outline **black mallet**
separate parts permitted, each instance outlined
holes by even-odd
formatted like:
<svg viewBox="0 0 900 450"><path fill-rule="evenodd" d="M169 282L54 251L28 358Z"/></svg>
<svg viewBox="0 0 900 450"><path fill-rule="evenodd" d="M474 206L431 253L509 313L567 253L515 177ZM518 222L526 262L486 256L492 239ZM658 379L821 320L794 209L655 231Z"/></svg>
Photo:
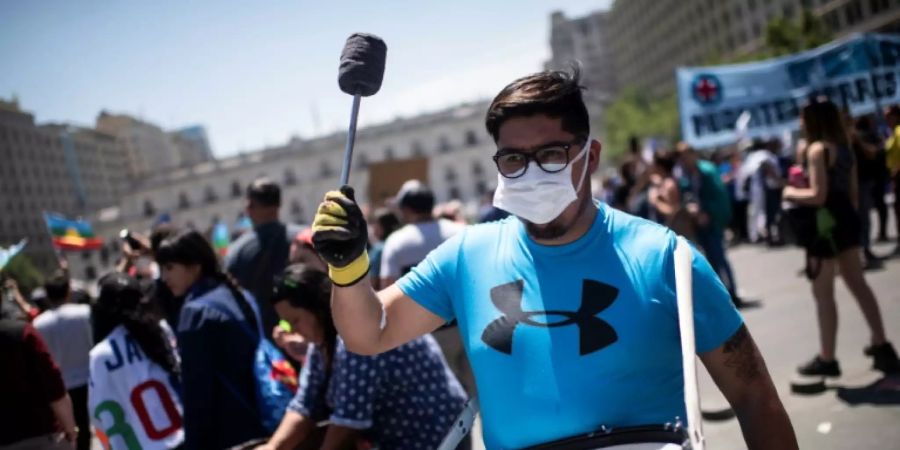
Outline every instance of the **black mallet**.
<svg viewBox="0 0 900 450"><path fill-rule="evenodd" d="M341 172L340 184L344 186L348 183L361 97L374 95L380 89L384 73L387 47L382 39L374 35L362 33L354 33L348 38L341 54L338 81L339 86L342 91L353 96L353 100L350 123Z"/></svg>

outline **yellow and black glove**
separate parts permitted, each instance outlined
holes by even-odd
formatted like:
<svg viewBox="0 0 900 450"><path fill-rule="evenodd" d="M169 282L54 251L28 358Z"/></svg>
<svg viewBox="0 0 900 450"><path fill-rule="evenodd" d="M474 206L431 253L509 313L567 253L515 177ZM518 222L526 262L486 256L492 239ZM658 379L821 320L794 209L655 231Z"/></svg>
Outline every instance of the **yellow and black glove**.
<svg viewBox="0 0 900 450"><path fill-rule="evenodd" d="M346 287L355 284L366 276L369 270L369 262L366 249L368 237L366 222L355 200L353 188L345 184L337 191L330 191L326 193L323 201L319 206L312 225L312 239L313 245L319 255L329 266L329 277L336 286Z"/></svg>

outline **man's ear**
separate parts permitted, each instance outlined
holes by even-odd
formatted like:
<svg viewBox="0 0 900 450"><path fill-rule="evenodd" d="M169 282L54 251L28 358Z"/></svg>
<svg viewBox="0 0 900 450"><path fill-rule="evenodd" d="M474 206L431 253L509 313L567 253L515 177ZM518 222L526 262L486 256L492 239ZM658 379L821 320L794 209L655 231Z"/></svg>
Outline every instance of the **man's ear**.
<svg viewBox="0 0 900 450"><path fill-rule="evenodd" d="M588 166L589 173L592 174L596 171L599 166L600 158L602 151L602 145L599 140L593 139L590 144Z"/></svg>

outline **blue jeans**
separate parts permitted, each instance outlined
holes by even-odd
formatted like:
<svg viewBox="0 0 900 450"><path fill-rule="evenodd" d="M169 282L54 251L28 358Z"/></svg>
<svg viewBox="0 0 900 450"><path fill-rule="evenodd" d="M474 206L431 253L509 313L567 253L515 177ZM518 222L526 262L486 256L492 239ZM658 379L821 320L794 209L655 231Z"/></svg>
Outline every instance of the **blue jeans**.
<svg viewBox="0 0 900 450"><path fill-rule="evenodd" d="M697 238L700 245L703 249L706 257L712 268L719 276L729 293L733 299L737 298L736 282L725 252L724 239L724 235L723 231L715 227L710 227L699 230Z"/></svg>

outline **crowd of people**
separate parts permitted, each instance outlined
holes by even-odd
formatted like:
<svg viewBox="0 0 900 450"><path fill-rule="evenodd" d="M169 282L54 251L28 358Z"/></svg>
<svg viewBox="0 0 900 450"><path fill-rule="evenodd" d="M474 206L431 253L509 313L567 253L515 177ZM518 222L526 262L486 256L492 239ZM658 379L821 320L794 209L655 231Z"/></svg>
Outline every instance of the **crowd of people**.
<svg viewBox="0 0 900 450"><path fill-rule="evenodd" d="M600 425L627 426L669 422L683 415L680 354L671 268L676 233L696 243L693 265L698 354L738 414L750 448L797 448L793 431L759 353L737 309L746 305L727 255L728 243L763 242L776 247L788 241L803 245L820 327L820 351L798 369L805 375L840 376L835 354L837 317L832 283L838 271L859 304L873 335L867 352L876 369L892 373L900 368L863 270L879 263L868 238L887 240L887 189L893 185L895 213L900 217L900 106L886 114L890 134L879 128L880 118L850 118L829 101L816 99L803 109L800 141L760 140L709 155L682 143L644 155L635 140L616 178L603 182L603 202L592 199L591 176L599 166L601 145L591 137L577 72L542 72L511 83L492 101L485 124L497 146L498 185L469 227L458 202L436 205L433 192L422 181L409 180L386 206L369 211L348 186L327 193L310 228L280 222L281 189L264 177L247 186L245 213L254 226L232 242L223 258L203 232L162 223L147 234L131 233L122 243L122 261L98 280L95 299L77 286L64 268L47 278L39 303L24 297L10 279L0 324L0 424L0 449L89 449L93 435L108 449L436 448L472 395L481 399L486 442L490 448L519 448L589 433ZM878 210L877 234L868 217ZM465 438L457 448L471 448Z"/></svg>
<svg viewBox="0 0 900 450"><path fill-rule="evenodd" d="M900 236L900 208L897 201L900 178L900 105L886 109L883 118L874 113L855 118L826 98L812 99L802 111L800 137L793 143L789 134L778 138L744 141L709 153L701 160L689 145L680 142L672 149L655 149L649 157L643 155L636 139L632 140L630 151L617 176L606 179L602 196L614 207L662 224L698 244L726 286L736 307L748 304L737 295L735 280L723 244L761 243L773 248L792 243L805 248L806 260L803 272L811 282L820 329L820 352L797 370L802 375L840 376L841 370L835 358L837 318L833 284L838 272L861 309L872 334L871 345L863 351L875 359L874 366L883 370L897 370L897 352L887 340L878 303L864 276L863 270L881 268L883 258L900 255L900 244L888 255L876 255L871 248L873 234L878 242L888 242L888 196L893 197L894 214ZM873 209L879 220L872 224Z"/></svg>
<svg viewBox="0 0 900 450"><path fill-rule="evenodd" d="M52 274L43 285L44 296L37 304L21 294L13 280L6 282L12 301L2 319L3 336L16 342L2 347L4 367L9 358L11 370L4 370L1 448L91 448L92 434L108 449L175 448L208 449L241 448L285 449L306 448L436 448L474 388L457 334L424 336L381 356L363 356L348 352L334 326L330 303L331 284L326 266L313 247L310 228L280 222L280 186L267 179L258 179L247 187L245 212L255 226L233 242L224 258L219 257L203 232L162 223L146 236L132 231L122 243L122 259L113 271L98 279L95 299L74 285L65 269ZM463 225L431 215L435 198L428 188L417 182L406 185L397 196L393 208L375 211L373 248L384 248L384 267L372 277L388 284ZM422 248L413 235L420 229L429 238ZM448 341L443 348L435 338Z"/></svg>

